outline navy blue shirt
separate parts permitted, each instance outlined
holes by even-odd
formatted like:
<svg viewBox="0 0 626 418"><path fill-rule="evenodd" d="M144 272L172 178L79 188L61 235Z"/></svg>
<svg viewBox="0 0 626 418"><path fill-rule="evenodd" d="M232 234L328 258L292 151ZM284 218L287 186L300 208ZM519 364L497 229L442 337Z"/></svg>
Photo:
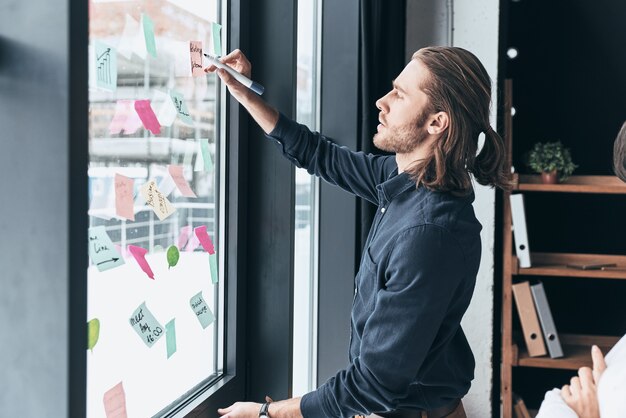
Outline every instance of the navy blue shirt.
<svg viewBox="0 0 626 418"><path fill-rule="evenodd" d="M323 136L281 115L276 127L268 136L278 141L285 156L299 167L375 204L378 208L364 250L355 282L355 292L351 316L350 365L301 400L301 410L304 418L343 417L402 409L431 409L446 405L468 393L474 370L474 359L460 323L472 296L481 255L480 225L475 216L472 204L475 195L459 197L418 187L407 173L398 174L395 158L350 151L333 143Z"/></svg>

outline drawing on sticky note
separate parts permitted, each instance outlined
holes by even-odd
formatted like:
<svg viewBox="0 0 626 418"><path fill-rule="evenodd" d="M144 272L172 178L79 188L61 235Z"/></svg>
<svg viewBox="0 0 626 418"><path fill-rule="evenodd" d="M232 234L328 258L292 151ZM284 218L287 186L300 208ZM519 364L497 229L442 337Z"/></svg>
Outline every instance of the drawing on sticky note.
<svg viewBox="0 0 626 418"><path fill-rule="evenodd" d="M90 258L100 272L105 271L121 265L125 264L124 260L117 251L106 231L104 226L90 227L88 231L89 252Z"/></svg>
<svg viewBox="0 0 626 418"><path fill-rule="evenodd" d="M96 86L105 90L114 91L116 90L117 82L117 62L115 49L99 41L95 41L94 44L95 48L96 68Z"/></svg>

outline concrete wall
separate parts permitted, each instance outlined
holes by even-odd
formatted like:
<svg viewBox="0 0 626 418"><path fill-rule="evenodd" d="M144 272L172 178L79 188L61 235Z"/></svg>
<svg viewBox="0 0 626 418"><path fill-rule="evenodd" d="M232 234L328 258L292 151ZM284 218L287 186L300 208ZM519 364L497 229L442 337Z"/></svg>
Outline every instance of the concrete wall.
<svg viewBox="0 0 626 418"><path fill-rule="evenodd" d="M438 0L407 0L407 61L415 50L427 45L452 45L462 47L471 51L479 58L488 71L493 83L492 126L496 126L497 103L495 99L496 95L498 50L499 6L498 0L458 0L449 2ZM492 338L493 318L494 248L495 192L477 184L475 207L476 214L483 227L482 235L483 253L475 291L472 302L462 324L472 348L476 361L475 379L469 393L463 401L469 418L482 418L491 416L491 396L498 396L498 392L492 394L492 359L493 343ZM449 11L450 9L454 18L450 19Z"/></svg>

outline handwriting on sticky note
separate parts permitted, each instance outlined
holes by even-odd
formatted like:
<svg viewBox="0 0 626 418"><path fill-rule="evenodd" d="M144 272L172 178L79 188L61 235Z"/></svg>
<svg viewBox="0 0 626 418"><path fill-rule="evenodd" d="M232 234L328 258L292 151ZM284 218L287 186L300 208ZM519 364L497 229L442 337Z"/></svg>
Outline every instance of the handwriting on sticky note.
<svg viewBox="0 0 626 418"><path fill-rule="evenodd" d="M190 299L190 305L196 316L204 329L205 329L216 319L206 303L202 295L202 291L201 291Z"/></svg>
<svg viewBox="0 0 626 418"><path fill-rule="evenodd" d="M160 129L161 127L157 118L150 104L150 100L136 100L134 104L135 109L145 128L155 135L160 134Z"/></svg>
<svg viewBox="0 0 626 418"><path fill-rule="evenodd" d="M122 382L120 382L112 388L105 392L103 399L106 417L109 418L127 418L126 403L125 394Z"/></svg>
<svg viewBox="0 0 626 418"><path fill-rule="evenodd" d="M123 218L134 221L135 217L134 212L134 202L133 198L134 188L134 179L115 173L115 188L116 210L116 215Z"/></svg>
<svg viewBox="0 0 626 418"><path fill-rule="evenodd" d="M167 167L170 175L176 186L184 197L197 197L196 195L190 187L186 179L185 179L182 166L174 165L168 165Z"/></svg>
<svg viewBox="0 0 626 418"><path fill-rule="evenodd" d="M152 56L156 58L157 54L154 30L154 24L151 18L146 14L142 14L142 23L144 34L146 49Z"/></svg>
<svg viewBox="0 0 626 418"><path fill-rule="evenodd" d="M165 326L166 332L166 338L167 356L168 360L177 350L176 341L175 322L175 319L171 319Z"/></svg>
<svg viewBox="0 0 626 418"><path fill-rule="evenodd" d="M221 29L221 25L218 24L212 21L211 26L212 30L212 34L213 54L217 56L221 56L222 54L221 43L221 34L220 36Z"/></svg>
<svg viewBox="0 0 626 418"><path fill-rule="evenodd" d="M154 274L149 264L145 258L146 253L147 254L148 250L144 249L144 248L132 245L128 245L127 249L129 253L133 256L144 273L150 278L154 280Z"/></svg>
<svg viewBox="0 0 626 418"><path fill-rule="evenodd" d="M164 334L164 327L157 321L144 302L133 312L133 314L129 320L130 324L143 341L148 347L152 347Z"/></svg>
<svg viewBox="0 0 626 418"><path fill-rule="evenodd" d="M113 92L116 90L117 82L117 58L115 49L97 40L94 41L96 65L95 64L96 78L96 87Z"/></svg>
<svg viewBox="0 0 626 418"><path fill-rule="evenodd" d="M202 66L202 41L190 41L190 48L191 68L193 76L200 76L205 75Z"/></svg>
<svg viewBox="0 0 626 418"><path fill-rule="evenodd" d="M161 221L173 214L176 210L169 201L159 190L154 180L151 180L141 187L141 194L146 202L146 204L152 207L155 213Z"/></svg>
<svg viewBox="0 0 626 418"><path fill-rule="evenodd" d="M194 232L203 248L210 254L214 254L215 252L214 246L212 241L210 237L207 232L207 227L204 225L194 228Z"/></svg>
<svg viewBox="0 0 626 418"><path fill-rule="evenodd" d="M214 284L218 283L218 274L217 259L217 255L218 254L214 253L213 254L209 254L209 257L210 271L212 283Z"/></svg>
<svg viewBox="0 0 626 418"><path fill-rule="evenodd" d="M173 103L178 115L184 123L189 125L193 125L193 120L190 115L190 113L183 95L179 92L172 90L170 92L171 99Z"/></svg>
<svg viewBox="0 0 626 418"><path fill-rule="evenodd" d="M192 226L188 225L180 229L180 233L178 239L178 248L182 250L188 241L191 234L191 227Z"/></svg>
<svg viewBox="0 0 626 418"><path fill-rule="evenodd" d="M91 260L101 272L125 264L123 259L116 249L107 233L104 226L90 227L88 231L89 253Z"/></svg>

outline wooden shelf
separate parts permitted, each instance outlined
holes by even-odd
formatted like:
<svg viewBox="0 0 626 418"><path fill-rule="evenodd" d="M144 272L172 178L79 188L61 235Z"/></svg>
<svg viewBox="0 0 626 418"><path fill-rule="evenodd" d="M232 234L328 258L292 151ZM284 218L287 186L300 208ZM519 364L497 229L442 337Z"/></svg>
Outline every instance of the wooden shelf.
<svg viewBox="0 0 626 418"><path fill-rule="evenodd" d="M514 354L513 366L522 367L549 368L556 369L576 370L583 366L591 367L592 365L590 350L593 344L598 345L605 355L618 341L620 337L565 334L561 334L560 337L565 357L553 359L548 356L536 357L529 357L524 345L518 346L514 344L512 350Z"/></svg>
<svg viewBox="0 0 626 418"><path fill-rule="evenodd" d="M539 276L572 277L608 279L621 279L626 280L626 256L610 255L584 254L552 253L531 253L532 268L520 268L518 263L517 258L513 257L513 262L512 275ZM606 267L600 270L583 270L567 267L567 264L584 264L586 263L609 263L616 264L616 267Z"/></svg>
<svg viewBox="0 0 626 418"><path fill-rule="evenodd" d="M576 193L615 194L626 194L626 183L615 176L571 176L565 182L557 184L543 184L540 175L521 175L516 173L513 177L514 183L514 190L533 192L553 192Z"/></svg>

